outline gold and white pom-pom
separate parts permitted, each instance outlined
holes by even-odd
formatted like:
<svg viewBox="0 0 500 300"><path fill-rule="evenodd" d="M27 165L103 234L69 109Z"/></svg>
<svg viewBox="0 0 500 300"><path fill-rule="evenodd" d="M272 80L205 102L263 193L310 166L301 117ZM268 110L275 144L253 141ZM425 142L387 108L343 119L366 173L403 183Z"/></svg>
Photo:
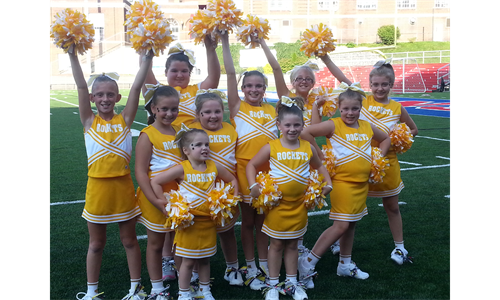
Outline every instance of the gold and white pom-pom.
<svg viewBox="0 0 500 300"><path fill-rule="evenodd" d="M336 163L336 158L333 151L333 148L326 145L322 145L322 152L325 159L323 160L323 164L327 170L331 178L333 178L336 173L335 171Z"/></svg>
<svg viewBox="0 0 500 300"><path fill-rule="evenodd" d="M385 172L389 167L389 160L381 155L381 151L380 148L376 147L372 147L372 158L371 171L369 179L369 183L374 184L381 183L386 174Z"/></svg>
<svg viewBox="0 0 500 300"><path fill-rule="evenodd" d="M233 219L232 209L237 206L241 199L239 196L234 196L233 192L233 188L231 183L226 183L222 180L216 182L214 188L209 192L208 197L208 202L210 210L210 214L212 219L216 225L220 226L224 226L228 223Z"/></svg>
<svg viewBox="0 0 500 300"><path fill-rule="evenodd" d="M309 178L309 183L305 195L304 200L304 204L307 210L313 210L317 207L320 209L328 205L324 199L326 198L322 193L322 189L326 184L326 182L323 182L324 177L316 170L311 170Z"/></svg>
<svg viewBox="0 0 500 300"><path fill-rule="evenodd" d="M321 96L325 97L325 101L323 105L319 107L319 111L321 115L329 118L333 117L337 110L338 106L338 95L341 93L337 93L333 88L321 86L316 88L311 91L310 95L314 96Z"/></svg>
<svg viewBox="0 0 500 300"><path fill-rule="evenodd" d="M83 55L88 49L91 49L94 38L95 31L92 24L87 20L85 14L68 8L55 15L55 19L51 25L50 33L50 37L54 39L54 44L59 48L63 49L67 54L72 45L75 47L71 50Z"/></svg>
<svg viewBox="0 0 500 300"><path fill-rule="evenodd" d="M260 44L255 40L262 39L267 39L270 31L269 21L266 19L258 17L254 15L248 14L246 18L244 19L242 25L238 29L237 38L246 46L250 45L250 48L257 48Z"/></svg>
<svg viewBox="0 0 500 300"><path fill-rule="evenodd" d="M311 29L306 29L301 36L300 40L301 44L300 50L304 51L305 55L309 57L313 56L323 56L335 50L336 46L335 42L338 41L333 38L333 34L330 28L322 23L313 25Z"/></svg>
<svg viewBox="0 0 500 300"><path fill-rule="evenodd" d="M137 53L142 54L147 54L151 50L155 56L160 56L173 40L172 33L169 23L163 19L146 19L143 23L139 23L137 28L136 28L131 36L130 40L132 43L132 48L136 50Z"/></svg>
<svg viewBox="0 0 500 300"><path fill-rule="evenodd" d="M259 172L256 177L256 181L260 187L260 196L256 199L252 197L252 207L257 209L258 214L262 214L266 212L279 204L283 193L279 190L278 186L268 172Z"/></svg>
<svg viewBox="0 0 500 300"><path fill-rule="evenodd" d="M144 24L146 20L163 20L164 16L159 6L151 0L138 0L133 3L130 7L125 16L125 20L124 25L127 29L126 33L130 35L134 34L135 29L139 27L139 24Z"/></svg>
<svg viewBox="0 0 500 300"><path fill-rule="evenodd" d="M211 35L214 26L213 22L214 18L213 19L214 13L207 10L208 9L198 10L187 22L191 24L191 28L189 34L194 37L194 42L196 45L202 43L207 35Z"/></svg>
<svg viewBox="0 0 500 300"><path fill-rule="evenodd" d="M182 196L178 191L173 190L168 193L164 193L164 194L169 202L165 208L169 216L166 221L164 227L171 229L182 229L190 226L195 223L193 222L194 216L190 212L189 204L184 200Z"/></svg>
<svg viewBox="0 0 500 300"><path fill-rule="evenodd" d="M394 125L389 134L391 141L391 143L396 153L403 153L410 149L414 141L413 136L409 127L404 123L398 123Z"/></svg>

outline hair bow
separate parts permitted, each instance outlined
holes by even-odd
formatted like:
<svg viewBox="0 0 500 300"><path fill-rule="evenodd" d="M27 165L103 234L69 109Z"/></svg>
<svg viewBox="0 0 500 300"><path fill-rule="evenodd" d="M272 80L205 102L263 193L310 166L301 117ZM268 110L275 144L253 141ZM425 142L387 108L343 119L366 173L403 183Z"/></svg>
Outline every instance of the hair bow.
<svg viewBox="0 0 500 300"><path fill-rule="evenodd" d="M101 76L105 76L115 81L117 81L119 78L120 77L118 73L114 72L111 72L107 73L103 72L103 73L91 75L87 83L89 88L91 87L96 79Z"/></svg>
<svg viewBox="0 0 500 300"><path fill-rule="evenodd" d="M387 58L384 60L379 60L376 64L375 62L374 68L378 68L382 66L387 64L391 64L392 62L392 58Z"/></svg>
<svg viewBox="0 0 500 300"><path fill-rule="evenodd" d="M309 61L305 61L307 62L302 65L305 66L309 67L314 71L318 71L320 70L318 65L314 62L310 60L307 60Z"/></svg>
<svg viewBox="0 0 500 300"><path fill-rule="evenodd" d="M189 63L193 66L194 66L196 62L194 56L194 52L193 50L185 49L184 48L181 44L177 43L176 45L170 47L168 54L169 56L171 55L183 53L184 54L189 58Z"/></svg>
<svg viewBox="0 0 500 300"><path fill-rule="evenodd" d="M150 103L155 92L158 88L166 85L160 84L162 83L159 83L155 84L145 84L145 86L147 90L144 94L145 102L146 102L145 107L146 107L151 104Z"/></svg>
<svg viewBox="0 0 500 300"><path fill-rule="evenodd" d="M203 94L212 93L218 95L222 100L226 100L227 102L227 97L225 93L219 90L215 89L199 89L196 94L196 99L197 97L197 96Z"/></svg>
<svg viewBox="0 0 500 300"><path fill-rule="evenodd" d="M281 99L281 104L285 105L289 107L292 107L293 105L297 106L296 101L286 96L282 96Z"/></svg>
<svg viewBox="0 0 500 300"><path fill-rule="evenodd" d="M366 94L361 87L360 83L358 82L353 83L350 85L349 85L344 82L343 82L338 86L337 90L344 92L348 89L352 90L361 94L365 97L366 97Z"/></svg>
<svg viewBox="0 0 500 300"><path fill-rule="evenodd" d="M184 123L181 123L181 129L176 133L175 137L174 142L178 143L181 138L182 138L184 134L192 130L192 129L187 127Z"/></svg>

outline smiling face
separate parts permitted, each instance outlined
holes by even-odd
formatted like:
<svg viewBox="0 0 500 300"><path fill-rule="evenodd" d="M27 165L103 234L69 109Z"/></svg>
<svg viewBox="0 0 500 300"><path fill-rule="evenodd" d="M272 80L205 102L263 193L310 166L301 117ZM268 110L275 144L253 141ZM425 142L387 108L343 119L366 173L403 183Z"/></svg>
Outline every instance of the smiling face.
<svg viewBox="0 0 500 300"><path fill-rule="evenodd" d="M340 101L339 107L342 121L348 126L350 127L357 128L358 124L357 120L358 121L361 109L361 103L358 99L347 97L346 97Z"/></svg>
<svg viewBox="0 0 500 300"><path fill-rule="evenodd" d="M245 76L243 80L242 87L242 91L244 94L244 98L246 102L250 104L255 106L260 105L265 94L266 88L264 79L260 76L256 75L250 76Z"/></svg>
<svg viewBox="0 0 500 300"><path fill-rule="evenodd" d="M291 142L296 142L299 137L304 127L303 119L299 116L295 114L291 113L286 113L288 114L284 114L280 121L277 122L278 129L280 130L282 136L286 141Z"/></svg>
<svg viewBox="0 0 500 300"><path fill-rule="evenodd" d="M375 75L370 77L370 86L374 99L378 102L384 103L388 101L388 97L390 92L393 85L391 82L389 77L380 75Z"/></svg>
<svg viewBox="0 0 500 300"><path fill-rule="evenodd" d="M204 132L197 132L191 135L187 144L182 147L183 152L187 156L190 161L195 161L200 162L204 161L209 158L210 152L209 143L209 139L208 135Z"/></svg>
<svg viewBox="0 0 500 300"><path fill-rule="evenodd" d="M165 74L167 78L167 82L169 86L177 87L186 88L190 81L190 72L189 63L184 61L173 60L170 64L168 69L166 69Z"/></svg>
<svg viewBox="0 0 500 300"><path fill-rule="evenodd" d="M159 122L161 124L165 126L170 126L173 121L177 118L179 110L179 99L176 97L158 96L156 100L156 104L152 104L151 109L153 113L154 113L156 117L155 122Z"/></svg>
<svg viewBox="0 0 500 300"><path fill-rule="evenodd" d="M102 81L100 82L94 82L92 89L92 93L90 96L90 101L94 103L100 115L105 116L114 115L114 108L116 103L121 99L116 82L112 81Z"/></svg>
<svg viewBox="0 0 500 300"><path fill-rule="evenodd" d="M221 105L220 101L214 99L204 101L198 114L198 118L203 129L215 131L222 129L223 113L223 108Z"/></svg>
<svg viewBox="0 0 500 300"><path fill-rule="evenodd" d="M315 78L314 74L310 68L308 68L304 67L297 70L293 76L292 86L293 86L296 92L296 94L300 95L304 97L308 95L309 91L314 87L315 82Z"/></svg>

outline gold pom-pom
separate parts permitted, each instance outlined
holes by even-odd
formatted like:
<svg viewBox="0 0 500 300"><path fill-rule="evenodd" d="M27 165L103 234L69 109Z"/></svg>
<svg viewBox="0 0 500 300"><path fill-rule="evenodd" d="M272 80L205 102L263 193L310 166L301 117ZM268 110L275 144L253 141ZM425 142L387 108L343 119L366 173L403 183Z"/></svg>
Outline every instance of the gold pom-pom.
<svg viewBox="0 0 500 300"><path fill-rule="evenodd" d="M259 46L259 43L254 40L261 39L267 39L271 28L270 29L269 23L267 19L261 19L254 15L248 14L245 20L244 18L242 25L238 29L237 38L246 46L250 45L251 48L255 48Z"/></svg>
<svg viewBox="0 0 500 300"><path fill-rule="evenodd" d="M322 189L326 184L326 182L323 182L324 177L316 170L311 170L309 180L308 186L305 194L304 203L306 209L311 210L315 209L317 206L320 210L324 206L329 206L324 199L326 198L322 193Z"/></svg>
<svg viewBox="0 0 500 300"><path fill-rule="evenodd" d="M162 12L157 4L150 0L142 0L134 2L126 15L126 20L124 24L127 28L127 34L131 35L132 48L136 50L137 53L144 54L151 50L155 56L159 56L173 40L170 25L164 18L163 12Z"/></svg>
<svg viewBox="0 0 500 300"><path fill-rule="evenodd" d="M338 97L339 93L332 88L320 86L320 87L315 88L311 91L311 95L315 97L317 96L321 96L325 97L325 101L323 105L318 109L321 115L329 118L333 117L337 110L338 106Z"/></svg>
<svg viewBox="0 0 500 300"><path fill-rule="evenodd" d="M258 214L262 214L266 212L279 204L279 202L282 196L282 192L278 190L278 186L268 172L259 172L256 177L256 181L260 187L260 195L257 199L253 198L252 201L252 207L258 209Z"/></svg>
<svg viewBox="0 0 500 300"><path fill-rule="evenodd" d="M196 14L187 21L192 25L189 34L194 36L195 44L199 44L203 42L204 38L208 35L215 41L218 42L218 32L227 32L228 34L233 32L233 28L241 26L242 22L241 16L244 14L237 8L232 0L209 0L206 9L202 10L198 10Z"/></svg>
<svg viewBox="0 0 500 300"><path fill-rule="evenodd" d="M336 158L333 152L333 148L326 145L322 145L322 152L325 159L324 158L323 164L328 172L331 178L333 178L336 173L335 170L336 162Z"/></svg>
<svg viewBox="0 0 500 300"><path fill-rule="evenodd" d="M190 212L189 204L184 200L182 196L178 191L173 190L168 193L164 193L164 194L169 202L165 208L169 216L166 221L164 227L172 229L182 229L194 224L194 216Z"/></svg>
<svg viewBox="0 0 500 300"><path fill-rule="evenodd" d="M310 57L314 55L317 56L323 56L330 52L334 51L336 47L335 43L337 40L333 38L333 34L330 28L322 23L313 25L311 29L306 29L302 35L300 40L301 44L300 50L304 52L306 56Z"/></svg>
<svg viewBox="0 0 500 300"><path fill-rule="evenodd" d="M210 212L211 217L215 224L219 226L223 226L229 222L234 217L232 213L232 208L236 207L241 199L239 196L233 196L233 186L229 183L225 183L221 180L216 182L215 187L209 192L208 197L208 201Z"/></svg>
<svg viewBox="0 0 500 300"><path fill-rule="evenodd" d="M383 182L383 178L386 174L385 172L389 167L389 160L381 155L381 151L380 148L376 147L372 147L372 158L371 171L369 179L369 183L376 184L382 182Z"/></svg>
<svg viewBox="0 0 500 300"><path fill-rule="evenodd" d="M414 141L413 136L409 127L404 123L398 123L394 125L389 134L391 141L393 147L396 153L403 153L410 149Z"/></svg>
<svg viewBox="0 0 500 300"><path fill-rule="evenodd" d="M51 25L50 37L54 39L54 43L58 48L62 48L66 54L72 45L74 45L74 51L78 52L80 55L84 54L87 50L92 48L92 44L94 41L94 36L95 32L92 24L87 20L85 15L77 11L76 12L68 8L55 15L55 19Z"/></svg>

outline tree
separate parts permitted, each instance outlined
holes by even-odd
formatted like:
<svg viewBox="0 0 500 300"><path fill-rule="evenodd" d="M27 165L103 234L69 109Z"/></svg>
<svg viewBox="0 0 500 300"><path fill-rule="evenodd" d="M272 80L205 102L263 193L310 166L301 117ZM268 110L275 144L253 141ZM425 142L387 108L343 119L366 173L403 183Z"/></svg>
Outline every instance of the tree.
<svg viewBox="0 0 500 300"><path fill-rule="evenodd" d="M384 25L379 28L377 32L378 35L384 45L390 45L394 44L394 25ZM395 38L399 39L401 34L399 28L397 28L397 37Z"/></svg>

